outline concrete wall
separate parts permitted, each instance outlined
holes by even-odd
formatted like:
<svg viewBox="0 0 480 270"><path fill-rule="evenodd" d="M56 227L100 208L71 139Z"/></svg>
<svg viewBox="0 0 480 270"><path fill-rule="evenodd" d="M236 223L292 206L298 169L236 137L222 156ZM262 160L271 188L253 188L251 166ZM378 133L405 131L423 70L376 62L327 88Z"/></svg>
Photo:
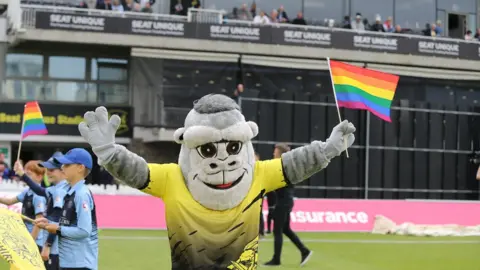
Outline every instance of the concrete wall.
<svg viewBox="0 0 480 270"><path fill-rule="evenodd" d="M450 69L475 70L480 70L480 66L477 61L427 57L419 56L352 51L346 50L313 48L305 47L272 45L216 41L177 38L127 35L53 30L49 30L29 29L28 31L18 36L19 40L27 41L62 42L103 45L126 47L140 47L174 49L180 49L194 51L233 53L256 55L283 56L313 59L323 59L330 57L338 60L368 62L373 63L382 63L426 67L434 67Z"/></svg>

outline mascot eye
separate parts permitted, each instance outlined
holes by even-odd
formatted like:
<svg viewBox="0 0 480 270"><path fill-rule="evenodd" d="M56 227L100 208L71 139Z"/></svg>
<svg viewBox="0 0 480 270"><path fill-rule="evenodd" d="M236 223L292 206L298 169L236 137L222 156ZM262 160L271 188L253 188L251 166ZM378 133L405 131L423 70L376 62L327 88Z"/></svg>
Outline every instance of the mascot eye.
<svg viewBox="0 0 480 270"><path fill-rule="evenodd" d="M214 144L212 143L209 143L202 145L199 147L197 149L200 155L204 158L209 158L213 157L217 154L217 150Z"/></svg>
<svg viewBox="0 0 480 270"><path fill-rule="evenodd" d="M227 145L226 149L229 155L235 155L239 153L241 149L242 145L242 143L238 142L229 142Z"/></svg>

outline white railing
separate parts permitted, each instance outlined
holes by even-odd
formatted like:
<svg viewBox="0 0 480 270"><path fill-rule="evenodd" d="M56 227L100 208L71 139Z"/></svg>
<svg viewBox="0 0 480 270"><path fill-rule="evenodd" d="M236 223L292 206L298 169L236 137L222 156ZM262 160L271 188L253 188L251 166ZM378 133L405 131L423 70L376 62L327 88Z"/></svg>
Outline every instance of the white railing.
<svg viewBox="0 0 480 270"><path fill-rule="evenodd" d="M85 15L108 16L131 18L139 18L153 20L178 21L200 23L237 24L235 25L255 25L252 21L235 20L225 19L223 17L227 11L219 10L198 9L190 8L187 16L160 14L133 12L122 12L103 10L75 8L54 6L36 5L21 5L23 13L22 19L24 28L35 28L35 13L38 11ZM387 33L371 31L365 31L365 33L382 36L400 37L430 39L440 41L446 41L462 43L476 43L479 41L466 41L461 39L457 39L441 37L431 37L420 35L405 34ZM306 25L280 24L268 24L272 27L311 30L318 30L340 32L358 33L357 31L349 29L330 27Z"/></svg>
<svg viewBox="0 0 480 270"><path fill-rule="evenodd" d="M227 11L221 10L202 9L190 8L188 11L188 21L190 22L205 23L211 23L220 24L223 22L223 18Z"/></svg>

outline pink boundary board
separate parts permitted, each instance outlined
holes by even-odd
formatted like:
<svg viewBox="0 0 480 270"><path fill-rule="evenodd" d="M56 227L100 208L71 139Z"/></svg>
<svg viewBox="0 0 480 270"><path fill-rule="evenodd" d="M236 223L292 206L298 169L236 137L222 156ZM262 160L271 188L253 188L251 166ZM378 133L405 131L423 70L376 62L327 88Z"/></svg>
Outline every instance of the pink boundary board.
<svg viewBox="0 0 480 270"><path fill-rule="evenodd" d="M409 222L417 224L441 224L480 225L480 202L426 201L382 200L301 199L297 199L291 215L291 221L292 227L295 231L338 232L350 231L355 232L366 232L372 230L374 221L376 215L382 215L391 219L398 224L405 222ZM160 199L149 196L127 196L95 195L99 228L124 229L166 229L164 205ZM18 204L10 207L14 211L19 212L22 205ZM264 219L269 211L264 202Z"/></svg>

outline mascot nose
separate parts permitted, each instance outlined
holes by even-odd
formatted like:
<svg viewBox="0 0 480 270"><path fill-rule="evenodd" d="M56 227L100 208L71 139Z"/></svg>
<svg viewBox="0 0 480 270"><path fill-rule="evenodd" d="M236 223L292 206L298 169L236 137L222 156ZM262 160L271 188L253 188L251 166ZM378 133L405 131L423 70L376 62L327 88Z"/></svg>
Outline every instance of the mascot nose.
<svg viewBox="0 0 480 270"><path fill-rule="evenodd" d="M209 164L209 167L212 169L217 169L219 166L219 164L215 162L213 162ZM227 167L227 169L235 166L237 163L236 161L232 161L228 163L227 166L224 167Z"/></svg>

